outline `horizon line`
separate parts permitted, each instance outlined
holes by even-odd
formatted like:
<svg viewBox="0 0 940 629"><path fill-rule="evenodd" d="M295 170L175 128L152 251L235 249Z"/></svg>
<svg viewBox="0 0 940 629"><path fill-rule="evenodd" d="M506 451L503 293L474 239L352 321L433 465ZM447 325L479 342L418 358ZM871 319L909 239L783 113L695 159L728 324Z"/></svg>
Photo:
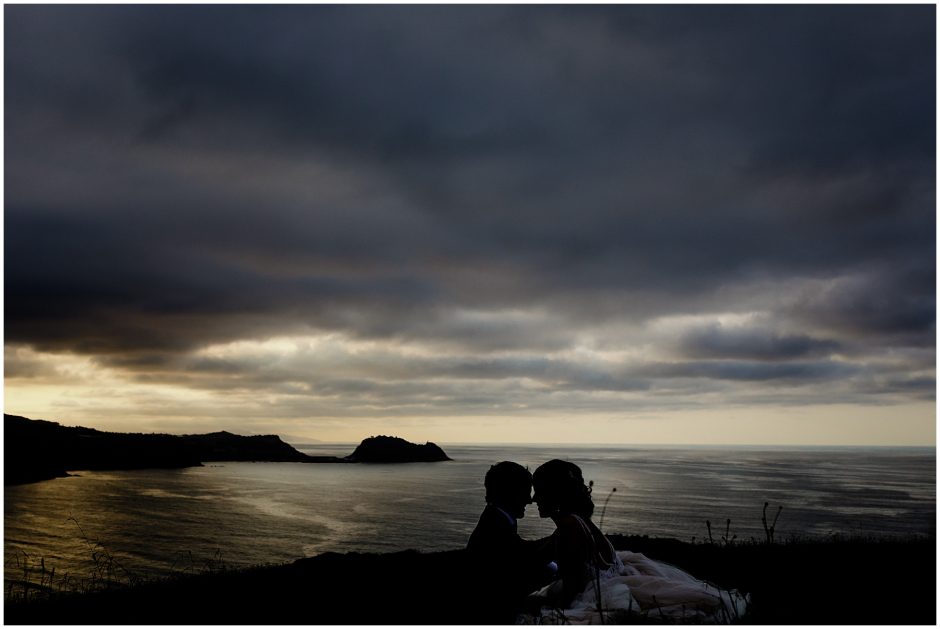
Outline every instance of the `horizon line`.
<svg viewBox="0 0 940 629"><path fill-rule="evenodd" d="M822 443L814 444L782 443L625 443L569 442L495 442L473 441L444 441L426 440L437 445L458 446L501 446L524 447L583 447L606 448L655 447L710 448L752 448L757 447L780 448L908 448L936 449L936 444L875 444L853 443ZM302 446L357 445L356 441L326 441L320 440L311 442L295 441L296 447Z"/></svg>

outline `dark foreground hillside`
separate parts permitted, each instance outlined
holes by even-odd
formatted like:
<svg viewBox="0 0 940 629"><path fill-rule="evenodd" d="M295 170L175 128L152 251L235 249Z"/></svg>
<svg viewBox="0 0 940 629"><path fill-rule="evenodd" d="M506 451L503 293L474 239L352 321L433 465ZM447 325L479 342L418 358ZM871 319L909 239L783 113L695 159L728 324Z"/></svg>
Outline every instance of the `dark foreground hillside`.
<svg viewBox="0 0 940 629"><path fill-rule="evenodd" d="M93 594L55 596L50 600L5 603L6 624L476 624L488 622L486 602L475 597L462 550L421 554L414 551L386 554L324 554L285 565L197 575ZM936 540L892 542L852 541L808 542L767 545L750 544L725 547L672 540L612 536L616 547L634 550L678 566L719 585L752 593L752 610L742 622L752 624L936 624Z"/></svg>

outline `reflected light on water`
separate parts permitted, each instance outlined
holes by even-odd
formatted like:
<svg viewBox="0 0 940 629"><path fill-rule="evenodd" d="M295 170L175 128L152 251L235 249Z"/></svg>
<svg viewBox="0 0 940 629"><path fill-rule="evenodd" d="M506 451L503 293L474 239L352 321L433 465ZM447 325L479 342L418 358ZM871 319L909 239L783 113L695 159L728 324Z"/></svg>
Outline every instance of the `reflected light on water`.
<svg viewBox="0 0 940 629"><path fill-rule="evenodd" d="M387 552L411 548L428 551L463 547L484 505L482 479L491 463L515 459L532 470L549 458L568 458L582 466L585 478L595 480L596 517L608 532L692 539L706 537L705 520L723 523L732 519L731 533L743 540L764 538L760 518L763 502L785 506L776 530L778 540L790 535L823 535L833 532L870 535L935 534L935 456L932 449L851 449L782 451L600 448L569 449L467 446L445 448L455 461L436 464L367 465L279 463L226 463L189 469L106 472L79 472L80 476L5 488L5 578L16 578L17 559L38 563L77 575L87 572L96 543L101 544L123 568L143 577L199 568L218 557L229 567L286 562L327 551ZM533 505L518 525L522 537L535 538L551 533L552 521L539 518ZM335 454L322 445L310 454Z"/></svg>

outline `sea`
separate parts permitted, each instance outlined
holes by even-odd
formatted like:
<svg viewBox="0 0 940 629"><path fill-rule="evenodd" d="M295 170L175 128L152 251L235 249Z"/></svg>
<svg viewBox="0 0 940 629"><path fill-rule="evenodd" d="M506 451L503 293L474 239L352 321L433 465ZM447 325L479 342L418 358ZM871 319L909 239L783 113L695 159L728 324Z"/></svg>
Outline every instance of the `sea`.
<svg viewBox="0 0 940 629"><path fill-rule="evenodd" d="M841 537L889 538L936 537L936 448L587 446L442 445L452 462L404 464L328 464L227 462L176 470L82 471L70 477L4 488L4 573L7 584L40 567L83 579L104 564L116 574L147 578L212 569L283 563L327 552L450 551L464 546L484 506L483 477L491 464L505 460L517 461L532 470L549 459L561 458L578 464L593 483L594 519L605 532L721 543L765 540L772 525L776 541ZM531 505L518 527L523 538L536 538L550 534L554 526ZM356 444L316 444L297 448L311 455L347 455Z"/></svg>

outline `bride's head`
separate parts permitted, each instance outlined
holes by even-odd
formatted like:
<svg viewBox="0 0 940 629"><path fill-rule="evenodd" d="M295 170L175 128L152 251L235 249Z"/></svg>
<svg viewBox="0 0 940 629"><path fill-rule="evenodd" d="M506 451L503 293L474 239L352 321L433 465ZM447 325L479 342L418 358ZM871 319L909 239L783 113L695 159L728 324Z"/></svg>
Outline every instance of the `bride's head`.
<svg viewBox="0 0 940 629"><path fill-rule="evenodd" d="M534 500L538 505L539 515L544 518L566 513L578 515L583 518L590 518L594 510L594 505L590 495L592 490L585 484L581 470L578 466L570 462L554 459L538 467L533 475L533 482L535 493Z"/></svg>

